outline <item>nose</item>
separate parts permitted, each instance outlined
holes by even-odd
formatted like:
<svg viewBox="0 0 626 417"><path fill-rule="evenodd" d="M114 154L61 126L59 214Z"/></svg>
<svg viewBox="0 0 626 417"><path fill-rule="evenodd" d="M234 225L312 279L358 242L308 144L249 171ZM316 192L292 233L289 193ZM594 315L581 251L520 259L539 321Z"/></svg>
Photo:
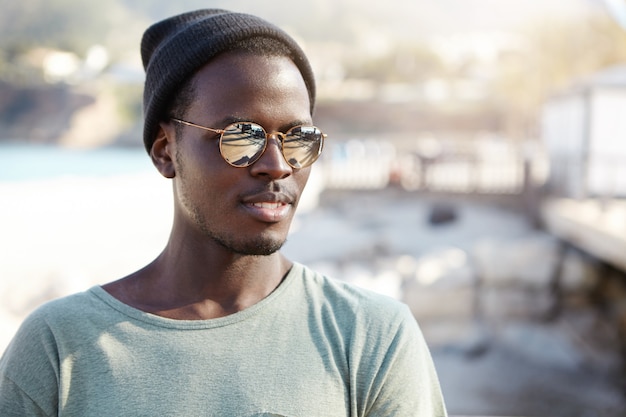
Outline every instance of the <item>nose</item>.
<svg viewBox="0 0 626 417"><path fill-rule="evenodd" d="M250 171L253 176L266 176L271 179L280 179L288 177L293 173L293 169L286 161L282 153L281 146L282 148L281 140L282 138L280 133L267 134L267 143L265 151L257 161L250 166Z"/></svg>

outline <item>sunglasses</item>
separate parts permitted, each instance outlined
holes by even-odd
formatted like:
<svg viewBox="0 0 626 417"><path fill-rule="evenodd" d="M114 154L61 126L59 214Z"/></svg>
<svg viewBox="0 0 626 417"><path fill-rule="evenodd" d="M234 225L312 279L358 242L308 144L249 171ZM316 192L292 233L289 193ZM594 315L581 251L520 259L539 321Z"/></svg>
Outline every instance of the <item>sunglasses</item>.
<svg viewBox="0 0 626 417"><path fill-rule="evenodd" d="M263 154L267 146L268 140L274 134L280 143L281 152L285 160L291 167L296 169L308 167L316 161L321 153L326 136L316 126L296 126L284 133L280 132L267 133L263 127L253 122L237 122L230 124L223 129L216 129L203 126L175 118L170 119L175 122L220 134L219 143L220 154L227 163L235 167L248 167L257 161Z"/></svg>

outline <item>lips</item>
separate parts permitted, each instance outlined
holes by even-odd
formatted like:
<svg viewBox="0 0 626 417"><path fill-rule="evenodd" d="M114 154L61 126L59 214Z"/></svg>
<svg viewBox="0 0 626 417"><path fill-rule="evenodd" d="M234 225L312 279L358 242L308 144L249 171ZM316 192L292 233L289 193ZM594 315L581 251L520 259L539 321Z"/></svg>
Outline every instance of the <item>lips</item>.
<svg viewBox="0 0 626 417"><path fill-rule="evenodd" d="M249 196L243 199L243 204L247 212L256 220L267 223L274 223L287 220L293 208L293 203L294 199L285 193L279 192L264 192Z"/></svg>
<svg viewBox="0 0 626 417"><path fill-rule="evenodd" d="M278 209L279 207L284 205L284 203L280 203L278 202L274 203L270 202L259 202L257 203L252 203L253 206L256 207L263 209Z"/></svg>

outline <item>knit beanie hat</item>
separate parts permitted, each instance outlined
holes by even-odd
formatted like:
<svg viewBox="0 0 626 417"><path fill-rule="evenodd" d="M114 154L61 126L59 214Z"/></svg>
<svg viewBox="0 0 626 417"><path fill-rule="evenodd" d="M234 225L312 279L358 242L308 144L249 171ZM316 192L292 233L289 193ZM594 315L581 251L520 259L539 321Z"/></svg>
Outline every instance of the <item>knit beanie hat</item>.
<svg viewBox="0 0 626 417"><path fill-rule="evenodd" d="M154 24L145 31L141 43L141 54L146 76L144 88L143 105L145 119L143 137L146 149L149 153L158 129L158 123L166 117L166 109L182 84L213 58L230 48L233 44L246 39L261 37L274 39L285 45L291 53L291 58L301 73L309 94L311 111L313 111L315 100L315 82L311 67L303 51L289 35L274 25L256 16L219 9L203 9L174 16Z"/></svg>

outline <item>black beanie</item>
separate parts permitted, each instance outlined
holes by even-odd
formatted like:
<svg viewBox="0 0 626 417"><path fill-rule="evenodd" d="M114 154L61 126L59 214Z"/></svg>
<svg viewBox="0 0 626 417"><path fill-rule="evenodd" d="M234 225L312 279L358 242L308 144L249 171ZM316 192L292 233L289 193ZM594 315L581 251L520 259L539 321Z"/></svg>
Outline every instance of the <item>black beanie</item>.
<svg viewBox="0 0 626 417"><path fill-rule="evenodd" d="M143 102L144 116L144 144L149 153L158 130L158 123L166 117L165 111L179 88L185 81L216 56L238 42L247 39L261 37L274 39L285 45L291 52L291 58L302 74L309 95L311 112L313 112L315 100L315 82L311 67L303 51L289 35L276 26L256 16L217 9L206 9L189 12L168 18L149 27L144 33L141 44L141 52L143 64L146 74Z"/></svg>

